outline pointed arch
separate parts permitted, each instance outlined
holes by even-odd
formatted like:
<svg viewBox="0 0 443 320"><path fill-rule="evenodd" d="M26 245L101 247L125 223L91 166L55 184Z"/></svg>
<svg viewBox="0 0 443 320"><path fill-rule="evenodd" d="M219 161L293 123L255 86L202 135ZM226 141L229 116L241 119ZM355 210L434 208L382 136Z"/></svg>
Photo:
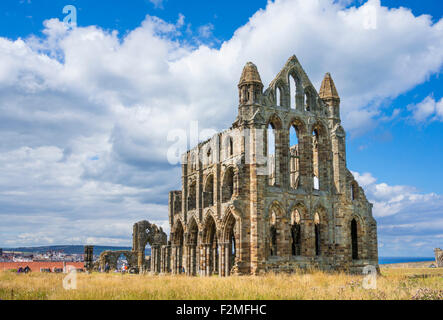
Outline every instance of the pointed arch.
<svg viewBox="0 0 443 320"><path fill-rule="evenodd" d="M318 256L320 255L321 251L321 242L320 223L320 218L318 213L317 211L314 215L314 228L315 246L315 255Z"/></svg>
<svg viewBox="0 0 443 320"><path fill-rule="evenodd" d="M197 256L198 234L198 225L195 218L194 219L193 215L189 221L187 228L187 248L189 252L188 255L188 259L189 259L187 264L189 269L188 274L192 275L196 275L197 273L198 258Z"/></svg>
<svg viewBox="0 0 443 320"><path fill-rule="evenodd" d="M276 96L275 97L276 105L278 106L282 106L283 104L283 91L281 87L280 86L276 86L275 92Z"/></svg>
<svg viewBox="0 0 443 320"><path fill-rule="evenodd" d="M297 189L303 186L305 179L304 177L302 180L302 176L306 176L306 165L301 166L301 159L306 159L306 148L305 143L302 142L307 138L306 131L306 125L302 119L298 117L294 117L290 119L288 128L287 129L289 132L289 147L288 145L289 152L288 156L289 160L288 169L289 172L285 173L289 176L289 184L292 189Z"/></svg>
<svg viewBox="0 0 443 320"><path fill-rule="evenodd" d="M184 229L183 224L180 218L176 220L174 225L172 229L171 235L172 235L171 240L173 244L178 245L183 245L184 243Z"/></svg>
<svg viewBox="0 0 443 320"><path fill-rule="evenodd" d="M225 159L227 159L233 156L234 152L234 144L233 139L231 135L227 135L224 141Z"/></svg>
<svg viewBox="0 0 443 320"><path fill-rule="evenodd" d="M317 205L314 210L312 216L314 227L313 233L315 253L316 257L327 253L327 246L329 235L329 224L326 210L322 205Z"/></svg>
<svg viewBox="0 0 443 320"><path fill-rule="evenodd" d="M173 272L176 274L180 274L184 272L183 254L184 252L184 229L182 221L178 219L175 224L173 228L173 233L171 233L172 243L173 247L172 251L173 259Z"/></svg>
<svg viewBox="0 0 443 320"><path fill-rule="evenodd" d="M234 193L234 169L231 165L229 167L225 169L222 180L222 202L226 202L230 201Z"/></svg>
<svg viewBox="0 0 443 320"><path fill-rule="evenodd" d="M328 137L327 130L325 126L322 122L318 121L313 124L311 128L312 136L312 176L313 190L325 190L328 183L328 177L327 164L326 162L329 158L328 153L330 149L328 147L329 142Z"/></svg>
<svg viewBox="0 0 443 320"><path fill-rule="evenodd" d="M282 121L279 116L275 113L268 118L267 125L271 125L273 129L280 130L281 130L282 126Z"/></svg>
<svg viewBox="0 0 443 320"><path fill-rule="evenodd" d="M211 172L206 178L206 179L203 192L203 207L205 208L210 207L214 205L214 176Z"/></svg>
<svg viewBox="0 0 443 320"><path fill-rule="evenodd" d="M288 73L288 78L290 97L290 103L291 109L301 110L304 106L300 104L303 102L303 85L298 70L295 69L297 68L292 68Z"/></svg>
<svg viewBox="0 0 443 320"><path fill-rule="evenodd" d="M217 230L217 224L212 214L209 213L204 220L202 238L202 246L204 257L203 270L206 275L217 274L219 273L219 244Z"/></svg>
<svg viewBox="0 0 443 320"><path fill-rule="evenodd" d="M290 184L291 188L296 189L298 188L300 175L300 145L301 147L299 136L300 136L299 131L297 126L291 126L289 132L289 176Z"/></svg>
<svg viewBox="0 0 443 320"><path fill-rule="evenodd" d="M351 222L351 246L352 258L353 260L357 260L359 258L358 241L358 237L357 222L354 217Z"/></svg>
<svg viewBox="0 0 443 320"><path fill-rule="evenodd" d="M222 237L224 244L224 264L225 268L224 273L226 276L231 274L234 267L240 259L239 255L240 241L240 220L232 211L232 209L228 209L227 213L225 215L223 226Z"/></svg>
<svg viewBox="0 0 443 320"><path fill-rule="evenodd" d="M349 219L347 223L349 232L350 256L352 260L366 259L365 251L364 249L366 244L365 242L364 235L366 234L365 229L366 229L364 221L358 214L354 213Z"/></svg>
<svg viewBox="0 0 443 320"><path fill-rule="evenodd" d="M309 112L313 112L317 110L317 106L316 97L317 95L315 89L310 85L309 85L304 88L305 106L304 110Z"/></svg>
<svg viewBox="0 0 443 320"><path fill-rule="evenodd" d="M282 122L280 118L275 114L273 114L268 121L266 133L265 149L265 153L267 157L268 175L268 184L272 186L279 185L280 179L280 161L281 157L278 146L282 145L281 144L281 134Z"/></svg>
<svg viewBox="0 0 443 320"><path fill-rule="evenodd" d="M291 252L293 256L300 256L302 248L301 247L301 215L298 209L294 209L291 214Z"/></svg>
<svg viewBox="0 0 443 320"><path fill-rule="evenodd" d="M281 205L278 201L273 201L269 207L267 214L267 218L268 220L267 224L268 228L266 238L267 256L282 256L285 254L284 241L285 232L284 225L283 221L285 216L285 212Z"/></svg>
<svg viewBox="0 0 443 320"><path fill-rule="evenodd" d="M189 211L192 210L196 209L196 203L197 187L195 179L189 182L188 196L187 199L187 207Z"/></svg>
<svg viewBox="0 0 443 320"><path fill-rule="evenodd" d="M187 244L190 245L197 245L198 241L198 225L196 220L194 216L192 215L190 218L186 229L187 233Z"/></svg>

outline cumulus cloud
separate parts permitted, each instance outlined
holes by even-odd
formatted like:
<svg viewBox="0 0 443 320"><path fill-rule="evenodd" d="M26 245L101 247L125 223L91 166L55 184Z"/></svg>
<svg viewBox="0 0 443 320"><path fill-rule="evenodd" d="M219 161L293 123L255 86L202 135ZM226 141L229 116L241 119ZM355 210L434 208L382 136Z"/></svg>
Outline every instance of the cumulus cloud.
<svg viewBox="0 0 443 320"><path fill-rule="evenodd" d="M441 69L443 58L443 19L433 25L430 15L415 17L408 8L389 9L372 0L359 7L349 6L349 1L315 0L270 1L266 8L255 13L244 26L238 28L231 39L214 48L200 43L213 43L212 26L200 30L200 41L190 41L186 37L185 17L180 15L176 22L170 23L148 15L140 26L124 35L95 26L68 29L57 19L46 20L42 36L11 40L0 37L0 219L0 244L46 244L49 238L58 243L84 241L89 238L102 239L103 243L130 243L131 224L140 219L150 219L167 226L167 190L180 188L180 168L167 163L168 133L177 128L189 133L189 123L197 120L201 129L209 128L220 130L230 126L236 116L238 95L236 86L245 61L255 61L266 86L278 72L289 56L295 53L318 89L325 71L331 72L342 99L342 114L345 128L355 134L372 127L385 117L379 103L410 89ZM380 201L380 216L398 210L394 203ZM373 193L378 196L399 193L379 186ZM375 13L375 25L366 19L368 12ZM367 177L368 186L374 185Z"/></svg>
<svg viewBox="0 0 443 320"><path fill-rule="evenodd" d="M421 102L415 105L408 106L408 108L412 113L412 117L416 122L420 123L432 121L443 121L443 98L438 101L435 100L432 96L428 96Z"/></svg>
<svg viewBox="0 0 443 320"><path fill-rule="evenodd" d="M380 248L380 255L385 256L413 256L432 257L434 248L440 246L439 239L443 234L443 196L438 194L432 193L425 194L419 192L415 187L398 185L394 186L389 185L383 182L377 184L377 179L373 177L370 173L361 174L357 172L353 172L354 176L359 183L365 190L367 198L373 205L373 214L377 221L378 225L378 233Z"/></svg>

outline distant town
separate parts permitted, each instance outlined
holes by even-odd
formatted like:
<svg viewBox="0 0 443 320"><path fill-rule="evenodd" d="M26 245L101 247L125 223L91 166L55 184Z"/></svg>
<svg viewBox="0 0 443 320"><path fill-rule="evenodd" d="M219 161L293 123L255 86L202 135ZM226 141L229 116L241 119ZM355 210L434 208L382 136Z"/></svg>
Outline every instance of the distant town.
<svg viewBox="0 0 443 320"><path fill-rule="evenodd" d="M44 261L59 262L83 262L83 254L69 254L62 251L49 251L42 253L24 252L8 251L4 251L0 248L0 262L40 262Z"/></svg>
<svg viewBox="0 0 443 320"><path fill-rule="evenodd" d="M75 267L77 271L83 271L84 267L84 246L56 246L20 248L10 248L0 249L0 270L15 270L19 272L26 270L26 272L66 272L66 268L70 267ZM93 261L98 260L101 253L106 250L116 250L129 249L126 247L94 246ZM122 256L118 262L118 268L128 263L126 259Z"/></svg>

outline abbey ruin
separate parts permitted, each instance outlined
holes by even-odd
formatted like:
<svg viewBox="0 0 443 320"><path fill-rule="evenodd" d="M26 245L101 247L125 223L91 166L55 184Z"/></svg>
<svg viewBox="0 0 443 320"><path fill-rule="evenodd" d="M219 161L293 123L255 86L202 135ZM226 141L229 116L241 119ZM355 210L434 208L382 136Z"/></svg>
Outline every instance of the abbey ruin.
<svg viewBox="0 0 443 320"><path fill-rule="evenodd" d="M325 75L318 94L296 57L292 56L265 91L257 67L249 61L245 66L238 84L239 98L238 114L230 129L219 133L185 153L182 160L182 189L169 193L169 222L171 229L169 242L164 235L161 240L150 242L152 251L149 265L143 254L146 243L144 226L134 228L133 252L138 252L137 259L140 270L148 269L154 273L165 273L209 276L215 274L226 276L234 274L260 274L266 272L293 272L299 268L317 268L325 270L343 270L349 272L361 272L364 266L372 265L378 268L377 237L376 222L372 215L372 205L348 168L346 161L346 136L340 120L340 99L330 73Z"/></svg>

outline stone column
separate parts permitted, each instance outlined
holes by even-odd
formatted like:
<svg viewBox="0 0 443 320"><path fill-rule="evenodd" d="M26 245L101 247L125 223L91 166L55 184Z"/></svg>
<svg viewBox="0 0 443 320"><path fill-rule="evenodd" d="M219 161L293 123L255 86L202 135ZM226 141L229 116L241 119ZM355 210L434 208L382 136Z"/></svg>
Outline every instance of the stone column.
<svg viewBox="0 0 443 320"><path fill-rule="evenodd" d="M166 246L161 246L160 253L160 273L164 273L166 272L165 263L165 256Z"/></svg>
<svg viewBox="0 0 443 320"><path fill-rule="evenodd" d="M209 276L210 275L209 264L208 245L209 244L204 244L204 266L205 276Z"/></svg>
<svg viewBox="0 0 443 320"><path fill-rule="evenodd" d="M213 248L211 246L210 250L212 250L212 255L213 259L212 264L212 268L213 272L212 272L214 275L217 270L218 261L217 256L218 258L217 251L217 247Z"/></svg>
<svg viewBox="0 0 443 320"><path fill-rule="evenodd" d="M84 247L84 265L85 269L89 271L92 270L93 266L93 250L94 246L90 245Z"/></svg>
<svg viewBox="0 0 443 320"><path fill-rule="evenodd" d="M155 268L156 258L156 254L155 250L156 250L154 246L151 246L151 259L150 263L151 265L150 269L150 273L155 274Z"/></svg>
<svg viewBox="0 0 443 320"><path fill-rule="evenodd" d="M139 272L139 273L143 273L144 271L145 254L144 251L139 250L137 253L137 261Z"/></svg>
<svg viewBox="0 0 443 320"><path fill-rule="evenodd" d="M225 276L229 276L230 274L230 254L229 242L224 244L225 250Z"/></svg>
<svg viewBox="0 0 443 320"><path fill-rule="evenodd" d="M220 241L219 245L220 253L219 272L221 277L225 276L225 246Z"/></svg>
<svg viewBox="0 0 443 320"><path fill-rule="evenodd" d="M299 143L299 167L300 173L299 184L303 189L309 193L313 188L313 165L312 161L313 157L312 140L312 136L309 132L303 133L305 134L300 134Z"/></svg>

